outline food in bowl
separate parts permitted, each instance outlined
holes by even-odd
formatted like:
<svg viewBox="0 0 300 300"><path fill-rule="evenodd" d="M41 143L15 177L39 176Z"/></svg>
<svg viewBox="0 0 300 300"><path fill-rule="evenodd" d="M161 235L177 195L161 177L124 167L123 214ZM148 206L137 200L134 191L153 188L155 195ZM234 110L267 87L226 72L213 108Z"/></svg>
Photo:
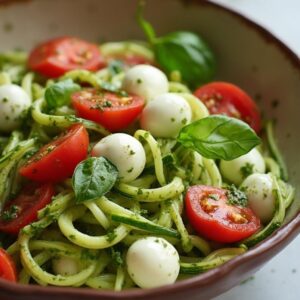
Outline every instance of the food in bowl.
<svg viewBox="0 0 300 300"><path fill-rule="evenodd" d="M2 121L0 125L2 146L1 167L1 194L2 210L0 228L5 246L0 255L2 277L9 280L43 285L76 286L120 290L133 287L150 288L173 283L183 275L197 274L215 267L242 253L268 236L282 224L285 214L294 197L294 189L287 181L287 172L275 143L270 121L265 127L266 139L258 137L262 134L260 114L254 101L243 91L232 83L212 82L215 66L214 55L202 39L191 32L177 32L158 38L150 26L139 14L139 21L147 35L148 42L116 42L97 45L72 37L60 37L40 44L28 54L19 52L3 53L1 61L0 89Z"/></svg>

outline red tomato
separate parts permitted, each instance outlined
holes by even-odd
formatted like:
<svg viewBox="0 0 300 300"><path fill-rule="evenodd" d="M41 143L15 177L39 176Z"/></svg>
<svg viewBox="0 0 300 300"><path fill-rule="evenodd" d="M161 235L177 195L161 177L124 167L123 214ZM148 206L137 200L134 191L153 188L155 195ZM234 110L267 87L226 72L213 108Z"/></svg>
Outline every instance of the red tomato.
<svg viewBox="0 0 300 300"><path fill-rule="evenodd" d="M14 263L12 259L6 252L4 249L0 248L0 278L10 281L15 282L17 281L17 277L16 268Z"/></svg>
<svg viewBox="0 0 300 300"><path fill-rule="evenodd" d="M53 185L48 183L48 184L39 185L30 183L23 188L20 193L15 199L8 202L6 204L1 215L0 222L0 231L9 233L14 234L18 234L20 230L27 225L31 223L37 219L37 212L51 202L51 200L55 193Z"/></svg>
<svg viewBox="0 0 300 300"><path fill-rule="evenodd" d="M137 118L142 111L144 105L144 101L141 97L133 95L123 96L90 88L75 93L71 96L72 102L78 116L90 120L94 121L102 125L110 131L115 132L125 128Z"/></svg>
<svg viewBox="0 0 300 300"><path fill-rule="evenodd" d="M253 100L242 90L238 87L230 83L222 82L213 82L200 87L193 93L195 94L207 107L211 114L224 114L231 117L235 117L241 119L247 123L258 133L261 128L261 121L259 111L257 106Z"/></svg>
<svg viewBox="0 0 300 300"><path fill-rule="evenodd" d="M84 69L94 71L105 67L105 63L98 46L77 38L71 37L60 37L44 42L33 49L29 56L28 64L29 68L48 77L58 77L64 74L65 72L76 69Z"/></svg>
<svg viewBox="0 0 300 300"><path fill-rule="evenodd" d="M254 214L250 208L235 206L227 204L227 194L226 190L218 188L198 185L189 188L185 198L186 212L190 223L195 230L202 236L211 240L224 243L231 243L239 241L250 236L260 228L260 221Z"/></svg>
<svg viewBox="0 0 300 300"><path fill-rule="evenodd" d="M89 142L89 137L87 131L82 124L75 124L57 138L48 144L42 147L36 154L32 156L26 164L20 168L20 174L32 180L40 182L59 182L71 176L77 164L87 157Z"/></svg>

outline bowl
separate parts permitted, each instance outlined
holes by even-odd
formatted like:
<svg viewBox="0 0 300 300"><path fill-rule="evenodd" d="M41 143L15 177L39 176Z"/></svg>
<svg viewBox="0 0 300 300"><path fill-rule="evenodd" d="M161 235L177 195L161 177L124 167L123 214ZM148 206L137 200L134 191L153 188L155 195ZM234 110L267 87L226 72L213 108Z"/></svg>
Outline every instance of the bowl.
<svg viewBox="0 0 300 300"><path fill-rule="evenodd" d="M136 289L120 292L94 290L85 288L63 288L19 285L0 280L0 299L21 300L27 299L36 300L41 299L48 300L107 299L173 299L208 299L228 290L253 274L287 245L300 231L300 214L296 214L300 207L300 196L299 192L300 174L298 151L300 137L298 129L300 110L300 59L272 34L241 15L221 6L206 1L194 0L152 0L147 3L146 17L151 21L161 34L180 29L190 30L200 33L208 42L214 50L218 61L217 79L232 82L240 86L256 99L264 114L265 119L277 119L276 136L283 152L289 169L290 180L298 189L296 199L287 214L285 224L268 238L244 254L237 257L219 267L189 279L181 281L173 285L147 290ZM28 49L37 42L61 35L74 35L93 41L134 39L143 37L142 33L135 21L134 16L137 2L130 0L101 0L27 1L2 1L0 8L0 51L20 47Z"/></svg>

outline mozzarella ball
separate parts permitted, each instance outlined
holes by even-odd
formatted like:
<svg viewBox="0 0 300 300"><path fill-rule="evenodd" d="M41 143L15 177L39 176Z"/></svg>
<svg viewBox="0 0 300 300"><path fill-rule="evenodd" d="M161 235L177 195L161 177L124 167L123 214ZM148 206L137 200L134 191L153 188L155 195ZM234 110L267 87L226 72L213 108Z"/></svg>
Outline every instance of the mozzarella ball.
<svg viewBox="0 0 300 300"><path fill-rule="evenodd" d="M256 173L248 176L242 184L241 187L244 191L248 199L249 206L253 211L260 219L262 223L268 223L272 218L274 214L275 208L275 198L273 194L273 184L271 176L268 174L260 174Z"/></svg>
<svg viewBox="0 0 300 300"><path fill-rule="evenodd" d="M115 133L117 134L112 134L100 140L93 148L91 154L98 157L102 156L106 158L114 164L117 168L119 172L119 176L120 180L124 182L128 182L132 181L138 177L142 172L145 166L146 161L146 157L144 149L142 145L138 140L131 136L127 134L121 133Z"/></svg>
<svg viewBox="0 0 300 300"><path fill-rule="evenodd" d="M59 257L61 258L57 258L52 261L52 268L54 273L58 275L68 276L76 274L79 272L79 266L77 261L71 258L67 257Z"/></svg>
<svg viewBox="0 0 300 300"><path fill-rule="evenodd" d="M256 173L265 173L266 168L264 160L262 156L258 150L254 148L246 154L239 157L230 161L221 160L220 165L220 169L221 173L225 179L235 184L236 185L240 185L245 177L247 177L247 171L249 174Z"/></svg>
<svg viewBox="0 0 300 300"><path fill-rule="evenodd" d="M169 85L168 80L165 74L160 70L150 65L136 65L127 71L124 78L123 82L123 86L124 90L130 93L138 95L142 97L147 101L151 100L153 98L158 95L168 92Z"/></svg>
<svg viewBox="0 0 300 300"><path fill-rule="evenodd" d="M5 132L9 132L14 130L18 128L20 124L21 119L25 111L29 108L31 104L31 100L27 94L20 86L13 84L7 84L0 86L0 131Z"/></svg>
<svg viewBox="0 0 300 300"><path fill-rule="evenodd" d="M128 272L133 281L141 288L153 288L174 283L178 276L180 267L179 262L179 256L177 250L169 242L162 238L152 237L148 237L143 239L138 240L131 245L127 253L126 259Z"/></svg>
<svg viewBox="0 0 300 300"><path fill-rule="evenodd" d="M186 125L191 122L192 115L191 108L183 97L177 94L171 93L166 93L156 97L151 101L147 104L142 113L140 121L141 127L145 130L150 131L152 135L156 137L169 138L173 138L177 136L182 127Z"/></svg>

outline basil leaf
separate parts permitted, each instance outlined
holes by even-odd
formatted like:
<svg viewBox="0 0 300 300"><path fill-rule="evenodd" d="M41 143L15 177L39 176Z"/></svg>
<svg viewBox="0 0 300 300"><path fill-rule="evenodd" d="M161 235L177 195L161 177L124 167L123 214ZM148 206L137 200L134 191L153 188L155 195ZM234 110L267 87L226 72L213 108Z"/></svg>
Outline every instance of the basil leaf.
<svg viewBox="0 0 300 300"><path fill-rule="evenodd" d="M249 125L242 121L237 119L221 115L212 115L194 122L182 128L178 137L178 141L184 146L192 149L198 152L206 158L215 159L231 160L236 158L249 152L249 151L260 143L260 139Z"/></svg>
<svg viewBox="0 0 300 300"><path fill-rule="evenodd" d="M214 55L201 37L191 32L185 32L174 32L155 40L153 47L155 57L162 69L168 74L175 70L180 72L183 80L188 83L192 87L196 87L201 84L209 81L214 77L216 66Z"/></svg>
<svg viewBox="0 0 300 300"><path fill-rule="evenodd" d="M98 198L102 196L111 190L116 181L118 177L118 171L116 167L109 161L103 157L91 157L81 162L76 168L73 175L72 181L75 194L76 202L81 202Z"/></svg>
<svg viewBox="0 0 300 300"><path fill-rule="evenodd" d="M196 87L201 84L209 81L214 77L216 66L215 58L211 50L201 37L194 33L186 31L180 31L171 33L162 37L156 38L153 26L142 17L144 4L140 2L139 8L137 14L137 19L147 38L152 47L157 61L161 68L169 75L172 71L179 71L184 81L192 87Z"/></svg>
<svg viewBox="0 0 300 300"><path fill-rule="evenodd" d="M137 19L138 23L143 30L149 41L151 44L154 40L156 35L154 29L150 23L146 21L143 17L143 12L145 4L145 2L140 0L138 6L137 15Z"/></svg>
<svg viewBox="0 0 300 300"><path fill-rule="evenodd" d="M54 109L60 107L64 105L69 105L70 101L71 94L75 92L80 90L81 88L78 84L74 83L71 79L69 79L55 83L47 88L45 92L45 99L49 108L50 109Z"/></svg>

